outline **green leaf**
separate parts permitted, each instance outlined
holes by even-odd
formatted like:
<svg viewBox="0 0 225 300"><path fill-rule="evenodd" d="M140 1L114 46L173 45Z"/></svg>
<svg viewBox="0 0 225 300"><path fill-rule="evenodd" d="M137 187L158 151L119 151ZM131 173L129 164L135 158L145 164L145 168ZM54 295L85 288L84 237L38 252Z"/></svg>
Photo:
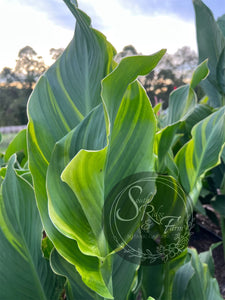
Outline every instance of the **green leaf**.
<svg viewBox="0 0 225 300"><path fill-rule="evenodd" d="M138 82L132 82L140 75L148 74L154 68L165 53L164 49L150 56L142 56L128 57L122 60L118 67L108 76L103 80L103 84L102 94L104 106L105 106L109 122L107 129L109 144L107 155L107 168L105 174L105 195L107 196L110 191L119 181L127 176L140 172L150 171L154 171L154 161L153 146L156 127L156 122L154 114L145 91Z"/></svg>
<svg viewBox="0 0 225 300"><path fill-rule="evenodd" d="M185 127L188 132L191 132L191 130L194 126L195 125L202 120L209 116L213 111L213 109L207 105L205 104L197 104L195 107L194 111L187 117L184 124L185 124Z"/></svg>
<svg viewBox="0 0 225 300"><path fill-rule="evenodd" d="M196 299L209 300L213 299L218 300L222 300L220 293L218 284L215 278L212 277L208 268L207 264L201 262L200 258L197 253L196 249L189 249L190 256L190 261L183 265L176 273L174 281L173 290L173 300L189 300Z"/></svg>
<svg viewBox="0 0 225 300"><path fill-rule="evenodd" d="M142 286L142 290L145 300L149 294L157 300L175 300L172 297L172 293L174 278L176 273L183 264L187 254L187 251L184 251L181 255L166 263L165 264L153 265L142 268L143 276Z"/></svg>
<svg viewBox="0 0 225 300"><path fill-rule="evenodd" d="M225 46L222 52L221 52L217 66L217 79L219 87L220 92L224 94L225 94Z"/></svg>
<svg viewBox="0 0 225 300"><path fill-rule="evenodd" d="M67 297L71 300L75 299L84 300L103 300L106 298L103 298L94 292L84 284L79 274L76 270L73 265L69 263L58 254L55 249L51 254L51 265L54 271L58 274L67 278L66 293ZM124 259L124 258L117 254L113 255L113 272L112 276L113 286L113 294L115 300L123 300L128 299L128 296L134 284L134 278L137 272L139 265L137 265Z"/></svg>
<svg viewBox="0 0 225 300"><path fill-rule="evenodd" d="M102 106L98 106L73 130L61 140L56 145L52 155L47 175L47 183L49 212L52 220L57 228L61 232L71 239L66 239L62 236L58 235L56 231L51 231L51 235L53 242L57 249L70 263L74 264L82 277L83 281L91 288L97 292L105 295L110 296L107 291L106 284L103 279L102 269L106 268L108 272L108 277L110 274L110 269L107 265L101 263L102 260L82 254L81 250L86 254L93 254L94 248L96 242L84 213L75 195L68 186L68 185L61 181L60 177L64 168L81 148L94 148L106 144L106 137L102 128L104 129L104 116ZM89 139L94 136L98 131L100 139ZM62 238L67 241L66 246L61 242ZM79 249L76 242L67 243L75 239L79 244Z"/></svg>
<svg viewBox="0 0 225 300"><path fill-rule="evenodd" d="M201 84L204 90L209 97L209 104L214 107L222 106L222 99L221 95L218 90L217 83L217 74L216 70L220 55L225 46L225 37L216 22L211 11L209 9L201 0L194 0L193 2L195 11L196 19L197 38L198 46L199 58L199 62L201 62L208 58L208 62L210 73L207 79L202 82Z"/></svg>
<svg viewBox="0 0 225 300"><path fill-rule="evenodd" d="M96 242L96 229L92 234L92 228L89 224L90 221L93 226L98 226L99 234L101 233L102 229L101 222L102 216L99 216L103 203L99 203L100 207L96 206L95 201L92 194L88 194L88 197L81 206L81 204L76 196L71 190L68 185L61 181L61 174L69 162L73 159L76 154L81 155L84 151L80 149L95 150L102 148L106 145L106 139L104 115L102 106L100 106L95 109L85 118L83 122L57 143L52 155L47 175L47 186L49 202L49 212L52 220L60 231L67 236L77 241L82 252L88 255L95 253L96 256L101 256L98 249L98 242ZM92 216L95 209L100 219L95 218L91 220L87 218L89 213ZM87 171L89 172L90 164L88 164L88 168L84 167L79 170L81 173ZM101 167L97 175L102 176L100 171ZM80 175L79 179L85 175ZM64 202L60 200L64 198Z"/></svg>
<svg viewBox="0 0 225 300"><path fill-rule="evenodd" d="M2 153L0 153L0 167L4 165L5 163L4 158L4 154Z"/></svg>
<svg viewBox="0 0 225 300"><path fill-rule="evenodd" d="M92 255L100 257L107 252L101 250L105 247L104 237L102 242L98 238L98 248L94 247L91 252L92 256L88 256L81 252L86 247L77 247L87 243L92 237L90 231L90 239L86 242L81 229L90 228L93 233L98 235L100 226L90 216L90 211L83 212L84 202L81 194L73 196L79 200L70 207L66 201L65 194L60 200L65 199L66 213L69 209L75 217L79 215L82 222L73 224L74 218L70 220L62 209L63 205L58 202L58 197L55 201L58 205L51 204L54 199L52 195L57 183L50 180L51 184L47 184L49 199L49 204L46 192L46 173L49 164L48 174L52 173L50 169L55 158L51 158L55 144L82 121L92 109L101 103L101 81L112 69L115 65L112 60L115 51L102 34L90 28L90 19L70 1L65 1L77 19L76 29L74 38L61 57L44 75L39 81L30 99L28 110L29 119L28 132L29 164L33 177L36 196L38 205L45 230L59 253L71 263L75 265L83 280L88 286L103 296L110 298L110 264L107 258L103 261ZM110 86L111 92L107 95L111 102L112 95L116 99L115 104L119 107L128 85L140 74L149 73L166 51L162 51L152 56L140 58L123 63L123 71L119 76L116 68L114 75L114 87ZM137 116L144 111L143 118L147 116L151 121L149 125L151 129L149 142L143 135L144 140L149 146L148 157L150 163L146 166L147 153L143 158L140 168L152 168L155 160L151 156L153 145L154 128L155 120L149 101L141 86L135 83L131 93L135 103L130 110L131 114L130 119ZM144 105L141 111L135 111L141 94ZM89 158L83 150L78 156L78 163L81 163L79 155L84 154L82 158L87 163ZM105 136L105 130L101 132L96 132L95 136L99 134ZM62 163L60 162L57 175L61 172ZM114 95L118 90L121 94L121 98ZM102 194L98 195L100 202L96 203L102 203ZM67 187L66 195L73 192ZM128 95L124 99L125 104L130 104L127 99ZM138 164L134 164L132 171L137 169ZM126 78L125 82L120 86L121 79ZM48 214L48 204L50 208L51 220ZM135 132L138 138L139 126ZM71 148L69 143L64 149ZM136 119L132 127L136 128ZM88 141L87 136L81 140ZM59 183L60 175L56 181ZM118 84L118 89L113 88ZM83 145L78 144L78 149ZM107 111L111 112L115 107ZM144 127L140 127L142 133ZM72 210L78 207L78 211ZM139 151L138 155L144 154ZM123 104L122 109L127 106ZM109 124L107 119L107 130ZM112 187L108 185L109 191ZM125 127L124 132L129 128ZM76 151L72 153L76 156ZM96 179L92 178L94 183ZM99 210L96 204L95 208ZM130 134L134 131L130 130ZM87 152L91 155L91 151Z"/></svg>
<svg viewBox="0 0 225 300"><path fill-rule="evenodd" d="M179 269L176 273L174 280L173 287L173 300L180 300L184 299L186 300L186 298L184 298L185 293L188 287L188 285L190 281L193 277L195 273L195 271L191 264L191 262L188 262L179 268Z"/></svg>
<svg viewBox="0 0 225 300"><path fill-rule="evenodd" d="M21 177L17 175L13 167L16 161L14 155L9 162L6 175L2 185L2 194L0 194L0 277L1 286L0 293L0 298L8 300L15 299L58 299L62 292L64 281L53 273L47 260L42 257L41 247L42 225L36 205L33 189L31 185Z"/></svg>
<svg viewBox="0 0 225 300"><path fill-rule="evenodd" d="M169 99L169 105L167 118L166 123L167 125L172 124L179 121L185 120L190 113L193 112L195 107L196 107L197 101L197 97L195 93L194 89L201 81L207 77L209 71L208 68L207 64L207 60L206 60L200 64L193 73L190 85L185 85L177 89L170 94Z"/></svg>
<svg viewBox="0 0 225 300"><path fill-rule="evenodd" d="M139 269L140 259L139 260L137 264L132 261L127 261L129 260L124 259L124 257L117 253L113 255L113 272L112 276L113 288L114 299L117 300L128 300L129 296L131 292L134 288L135 286L135 282L137 274L137 270Z"/></svg>
<svg viewBox="0 0 225 300"><path fill-rule="evenodd" d="M178 122L164 128L157 132L156 137L155 135L154 151L157 156L156 165L156 171L162 174L166 172L164 171L168 171L168 174L178 176L175 164L172 165L172 169L169 163L169 162L173 160L173 155L170 150L172 149L173 144L176 137L176 133L181 123L182 122ZM172 157L170 158L172 159L168 159L168 156Z"/></svg>
<svg viewBox="0 0 225 300"><path fill-rule="evenodd" d="M221 156L222 157L224 164L225 162L225 148L224 146Z"/></svg>
<svg viewBox="0 0 225 300"><path fill-rule="evenodd" d="M19 132L9 145L5 153L5 161L8 161L11 156L15 153L17 154L17 159L22 167L24 166L24 165L27 161L28 160L27 147L26 135L27 131L28 130L24 129L23 130Z"/></svg>
<svg viewBox="0 0 225 300"><path fill-rule="evenodd" d="M225 195L217 195L214 200L215 201L211 201L211 203L214 209L219 213L222 218L225 218Z"/></svg>
<svg viewBox="0 0 225 300"><path fill-rule="evenodd" d="M193 110L197 103L197 98L195 93L193 89L188 85L185 85L175 90L170 94L169 99L169 105L167 118L166 123L166 125L168 125L184 120L189 113Z"/></svg>
<svg viewBox="0 0 225 300"><path fill-rule="evenodd" d="M153 112L154 110L155 115L158 115L160 111L162 108L162 102L160 102L153 107Z"/></svg>
<svg viewBox="0 0 225 300"><path fill-rule="evenodd" d="M105 198L115 185L127 176L140 172L149 171L153 170L154 157L153 154L153 143L155 131L155 118L149 101L142 87L136 82L129 85L128 79L132 82L137 77L138 73L149 72L163 55L164 50L152 56L146 57L136 57L123 60L119 66L103 81L103 96L109 118L110 129L108 146L103 148L99 151L81 150L66 167L62 174L62 179L70 186L80 203L98 243L99 254L92 250L93 254L103 256L107 255L107 249L105 249L105 243L102 239L102 211ZM93 221L93 212L97 217ZM93 140L98 140L98 137L93 136ZM117 89L110 90L117 85ZM129 162L133 159L132 166ZM126 81L121 79L126 77Z"/></svg>
<svg viewBox="0 0 225 300"><path fill-rule="evenodd" d="M205 173L208 170L220 163L220 157L225 141L225 108L223 107L198 123L193 127L192 132L192 139L182 147L175 157L175 161L178 167L180 174L180 181L186 193L195 192L196 187L197 189L195 199L192 199L195 203L197 195L200 192L198 187L199 183L201 186L201 178Z"/></svg>
<svg viewBox="0 0 225 300"><path fill-rule="evenodd" d="M211 275L213 278L215 275L215 269L213 255L212 256L212 251L221 244L221 242L217 242L219 243L213 244L211 245L209 250L207 251L201 252L199 255L199 257L201 261L201 263L204 263L208 265L208 268Z"/></svg>
<svg viewBox="0 0 225 300"><path fill-rule="evenodd" d="M223 15L217 19L217 23L223 34L225 37L225 14Z"/></svg>
<svg viewBox="0 0 225 300"><path fill-rule="evenodd" d="M208 60L206 60L199 64L198 66L195 70L192 76L191 82L190 83L190 87L194 89L199 83L207 77L209 73L208 64Z"/></svg>
<svg viewBox="0 0 225 300"><path fill-rule="evenodd" d="M103 148L106 144L106 134L104 128L103 108L99 106L76 128L57 144L53 153L48 170L47 181L47 186L49 198L49 210L52 220L60 232L64 233L77 241L82 252L86 254L98 256L100 258L107 255L106 241L104 239L102 225L102 210L106 193L103 189L104 171L105 165L104 160L105 150ZM136 155L142 157L134 163L131 170L124 164L129 162L129 155L125 160L121 150L118 165L126 167L131 172L137 172L139 165L143 170L152 169L154 158L152 154L153 146L152 142L155 131L155 118L149 101L144 91L137 83L133 83L129 90L116 101L121 101L121 108L118 110L123 114L123 118L117 117L118 122L113 124L119 124L120 141L127 135L124 146L128 148L131 142ZM165 52L162 52L149 57L137 57L137 71L133 66L132 71L138 73L142 65L147 71L152 68ZM138 132L142 135L142 142L150 148L145 157L139 140L135 141L132 136L138 136ZM126 176L126 172L120 173L117 170L118 175L114 177L116 183L122 179L121 175ZM120 76L125 78L128 63L123 65ZM66 167L62 174L62 178L69 184L67 185L59 180L63 167ZM132 127L122 126L121 121L126 118L126 124L132 124ZM107 186L110 191L113 187L114 182L109 182ZM129 78L132 82L138 74ZM148 159L149 161L147 165L142 162ZM107 96L112 98L115 95L112 93ZM146 61L149 61L149 67L146 68ZM114 80L118 80L118 76L113 76ZM68 186L68 185L73 189L74 195ZM93 220L93 212L97 217ZM112 87L116 83L112 80ZM128 154L133 158L133 153ZM130 84L125 82L126 87ZM118 83L118 85L117 93L120 87ZM142 124L142 119L146 121ZM96 151L100 148L104 150ZM99 265L95 267L99 270ZM140 106L141 110L136 109ZM122 86L123 88L122 80L120 80ZM145 135L150 138L144 138ZM149 128L149 132L145 130ZM116 133L115 129L112 133ZM115 142L117 137L115 134ZM64 201L60 201L63 197Z"/></svg>
<svg viewBox="0 0 225 300"><path fill-rule="evenodd" d="M103 35L90 27L90 19L70 1L65 1L73 13L77 20L75 32L73 39L62 55L50 69L41 77L34 90L31 96L28 107L28 114L29 118L28 131L29 166L33 177L36 198L41 217L46 233L60 253L64 257L76 266L84 281L87 285L110 299L111 295L102 277L99 259L83 255L78 247L77 242L63 235L53 224L48 213L48 200L46 190L46 175L52 152L56 142L78 125L91 110L101 102L101 81L112 69L114 64L113 59L115 52L114 48L108 43Z"/></svg>
<svg viewBox="0 0 225 300"><path fill-rule="evenodd" d="M55 273L61 276L63 276L67 278L66 287L66 294L69 300L73 300L77 299L82 300L93 299L97 300L98 299L105 299L98 295L84 284L79 274L76 270L74 266L68 262L61 256L59 255L55 249L54 249L51 254L50 261L51 261L51 265Z"/></svg>

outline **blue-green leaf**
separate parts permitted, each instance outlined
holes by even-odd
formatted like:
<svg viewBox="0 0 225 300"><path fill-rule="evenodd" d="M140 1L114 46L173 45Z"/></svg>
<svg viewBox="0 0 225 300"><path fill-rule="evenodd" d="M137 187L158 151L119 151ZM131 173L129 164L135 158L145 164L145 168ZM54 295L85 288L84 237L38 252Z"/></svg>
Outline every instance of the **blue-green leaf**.
<svg viewBox="0 0 225 300"><path fill-rule="evenodd" d="M178 167L180 174L180 181L186 193L194 192L197 187L196 195L193 197L193 201L196 203L197 198L200 191L201 183L201 178L205 173L208 170L220 163L220 156L222 152L225 141L225 108L223 107L195 125L192 130L192 139L182 147L175 157L175 161Z"/></svg>
<svg viewBox="0 0 225 300"><path fill-rule="evenodd" d="M42 226L35 200L32 186L21 177L17 175L13 167L15 162L15 155L10 159L5 178L2 184L2 195L0 191L0 241L0 281L1 285L0 294L0 298L8 300L15 299L44 299L42 300L58 299L63 290L64 280L55 275L52 271L48 261L42 255L41 248Z"/></svg>

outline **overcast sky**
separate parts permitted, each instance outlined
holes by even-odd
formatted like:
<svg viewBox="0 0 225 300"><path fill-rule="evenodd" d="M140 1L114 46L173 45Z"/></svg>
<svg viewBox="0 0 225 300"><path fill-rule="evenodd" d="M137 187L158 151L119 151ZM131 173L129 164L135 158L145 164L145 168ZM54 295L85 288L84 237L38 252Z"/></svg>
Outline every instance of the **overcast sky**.
<svg viewBox="0 0 225 300"><path fill-rule="evenodd" d="M101 31L119 52L127 45L131 44L140 52L144 54L151 54L163 48L167 48L169 53L173 53L179 48L183 46L189 46L196 51L196 41L194 12L192 0L82 0L78 1L79 7L83 10L91 17L93 27ZM66 47L72 37L75 23L74 19L67 7L62 0L0 0L0 72L4 66L14 67L17 56L20 49L27 45L33 47L36 52L47 60L50 48ZM224 14L225 10L224 0L205 0L204 2L212 11L216 18Z"/></svg>

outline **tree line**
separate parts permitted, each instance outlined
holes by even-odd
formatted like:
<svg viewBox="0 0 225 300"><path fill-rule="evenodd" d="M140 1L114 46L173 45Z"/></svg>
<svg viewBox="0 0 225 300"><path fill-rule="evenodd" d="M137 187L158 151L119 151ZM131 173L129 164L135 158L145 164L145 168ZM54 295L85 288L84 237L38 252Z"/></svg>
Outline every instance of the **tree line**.
<svg viewBox="0 0 225 300"><path fill-rule="evenodd" d="M46 71L48 67L45 63L42 56L39 56L33 48L29 46L26 46L19 51L14 69L8 67L4 67L0 74L1 83L0 86L0 126L18 125L22 125L27 124L27 117L26 108L28 99L33 89L35 84L40 76ZM63 51L62 47L57 49L53 48L50 50L50 54L53 60L55 60L60 56Z"/></svg>
<svg viewBox="0 0 225 300"><path fill-rule="evenodd" d="M19 51L14 70L5 66L0 74L1 81L0 88L0 126L19 125L27 124L27 117L26 108L28 99L38 79L48 68L44 61L42 56L39 56L33 48L29 46L26 46ZM168 105L168 101L170 92L180 86L188 82L192 72L197 65L198 59L197 54L188 47L185 46L173 54L166 54L161 61L155 70L150 73L146 76L140 79L145 88L153 106L159 102L163 103L165 109ZM118 63L124 56L136 55L141 54L131 45L127 45L122 51L118 53L115 59ZM62 53L64 49L60 48L56 49L50 49L50 54L53 60L56 60Z"/></svg>

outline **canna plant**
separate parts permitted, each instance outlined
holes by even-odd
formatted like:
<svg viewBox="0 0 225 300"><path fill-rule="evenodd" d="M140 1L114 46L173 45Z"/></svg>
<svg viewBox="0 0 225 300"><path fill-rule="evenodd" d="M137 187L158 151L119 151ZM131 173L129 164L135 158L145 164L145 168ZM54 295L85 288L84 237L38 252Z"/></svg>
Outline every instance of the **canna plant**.
<svg viewBox="0 0 225 300"><path fill-rule="evenodd" d="M225 14L216 21L212 13L206 5L201 1L194 1L194 5L196 17L196 24L199 59L200 62L207 57L209 58L209 64L210 74L204 83L202 83L202 87L209 98L208 103L214 107L220 107L225 105L225 75L224 71L225 67ZM220 216L218 221L215 213L208 210L200 209L203 214L207 213L212 220L221 226L224 254L225 258L225 165L224 167L225 159L225 148L222 154L222 163L218 166L210 171L205 178L200 198L202 203L207 204L211 204L219 216Z"/></svg>
<svg viewBox="0 0 225 300"><path fill-rule="evenodd" d="M202 62L194 72L190 83L176 90L170 96L168 113L161 111L160 107L152 107L145 91L138 79L138 75L145 75L154 69L164 54L164 49L150 56L125 57L118 65L113 61L116 51L101 33L92 28L89 17L80 10L75 0L63 0L77 20L74 37L62 55L39 80L29 100L28 109L29 126L17 136L6 151L0 170L1 181L0 202L0 280L1 286L0 299L76 299L82 300L101 299L129 300L140 299L193 299L192 295L201 295L203 299L221 299L217 282L213 277L211 251L201 259L194 250L188 250L189 224L193 206L197 205L203 179L207 171L218 165L225 142L225 107L215 109L205 104L199 104L194 89L208 74L207 61ZM196 277L201 285L201 290L196 291Z"/></svg>

